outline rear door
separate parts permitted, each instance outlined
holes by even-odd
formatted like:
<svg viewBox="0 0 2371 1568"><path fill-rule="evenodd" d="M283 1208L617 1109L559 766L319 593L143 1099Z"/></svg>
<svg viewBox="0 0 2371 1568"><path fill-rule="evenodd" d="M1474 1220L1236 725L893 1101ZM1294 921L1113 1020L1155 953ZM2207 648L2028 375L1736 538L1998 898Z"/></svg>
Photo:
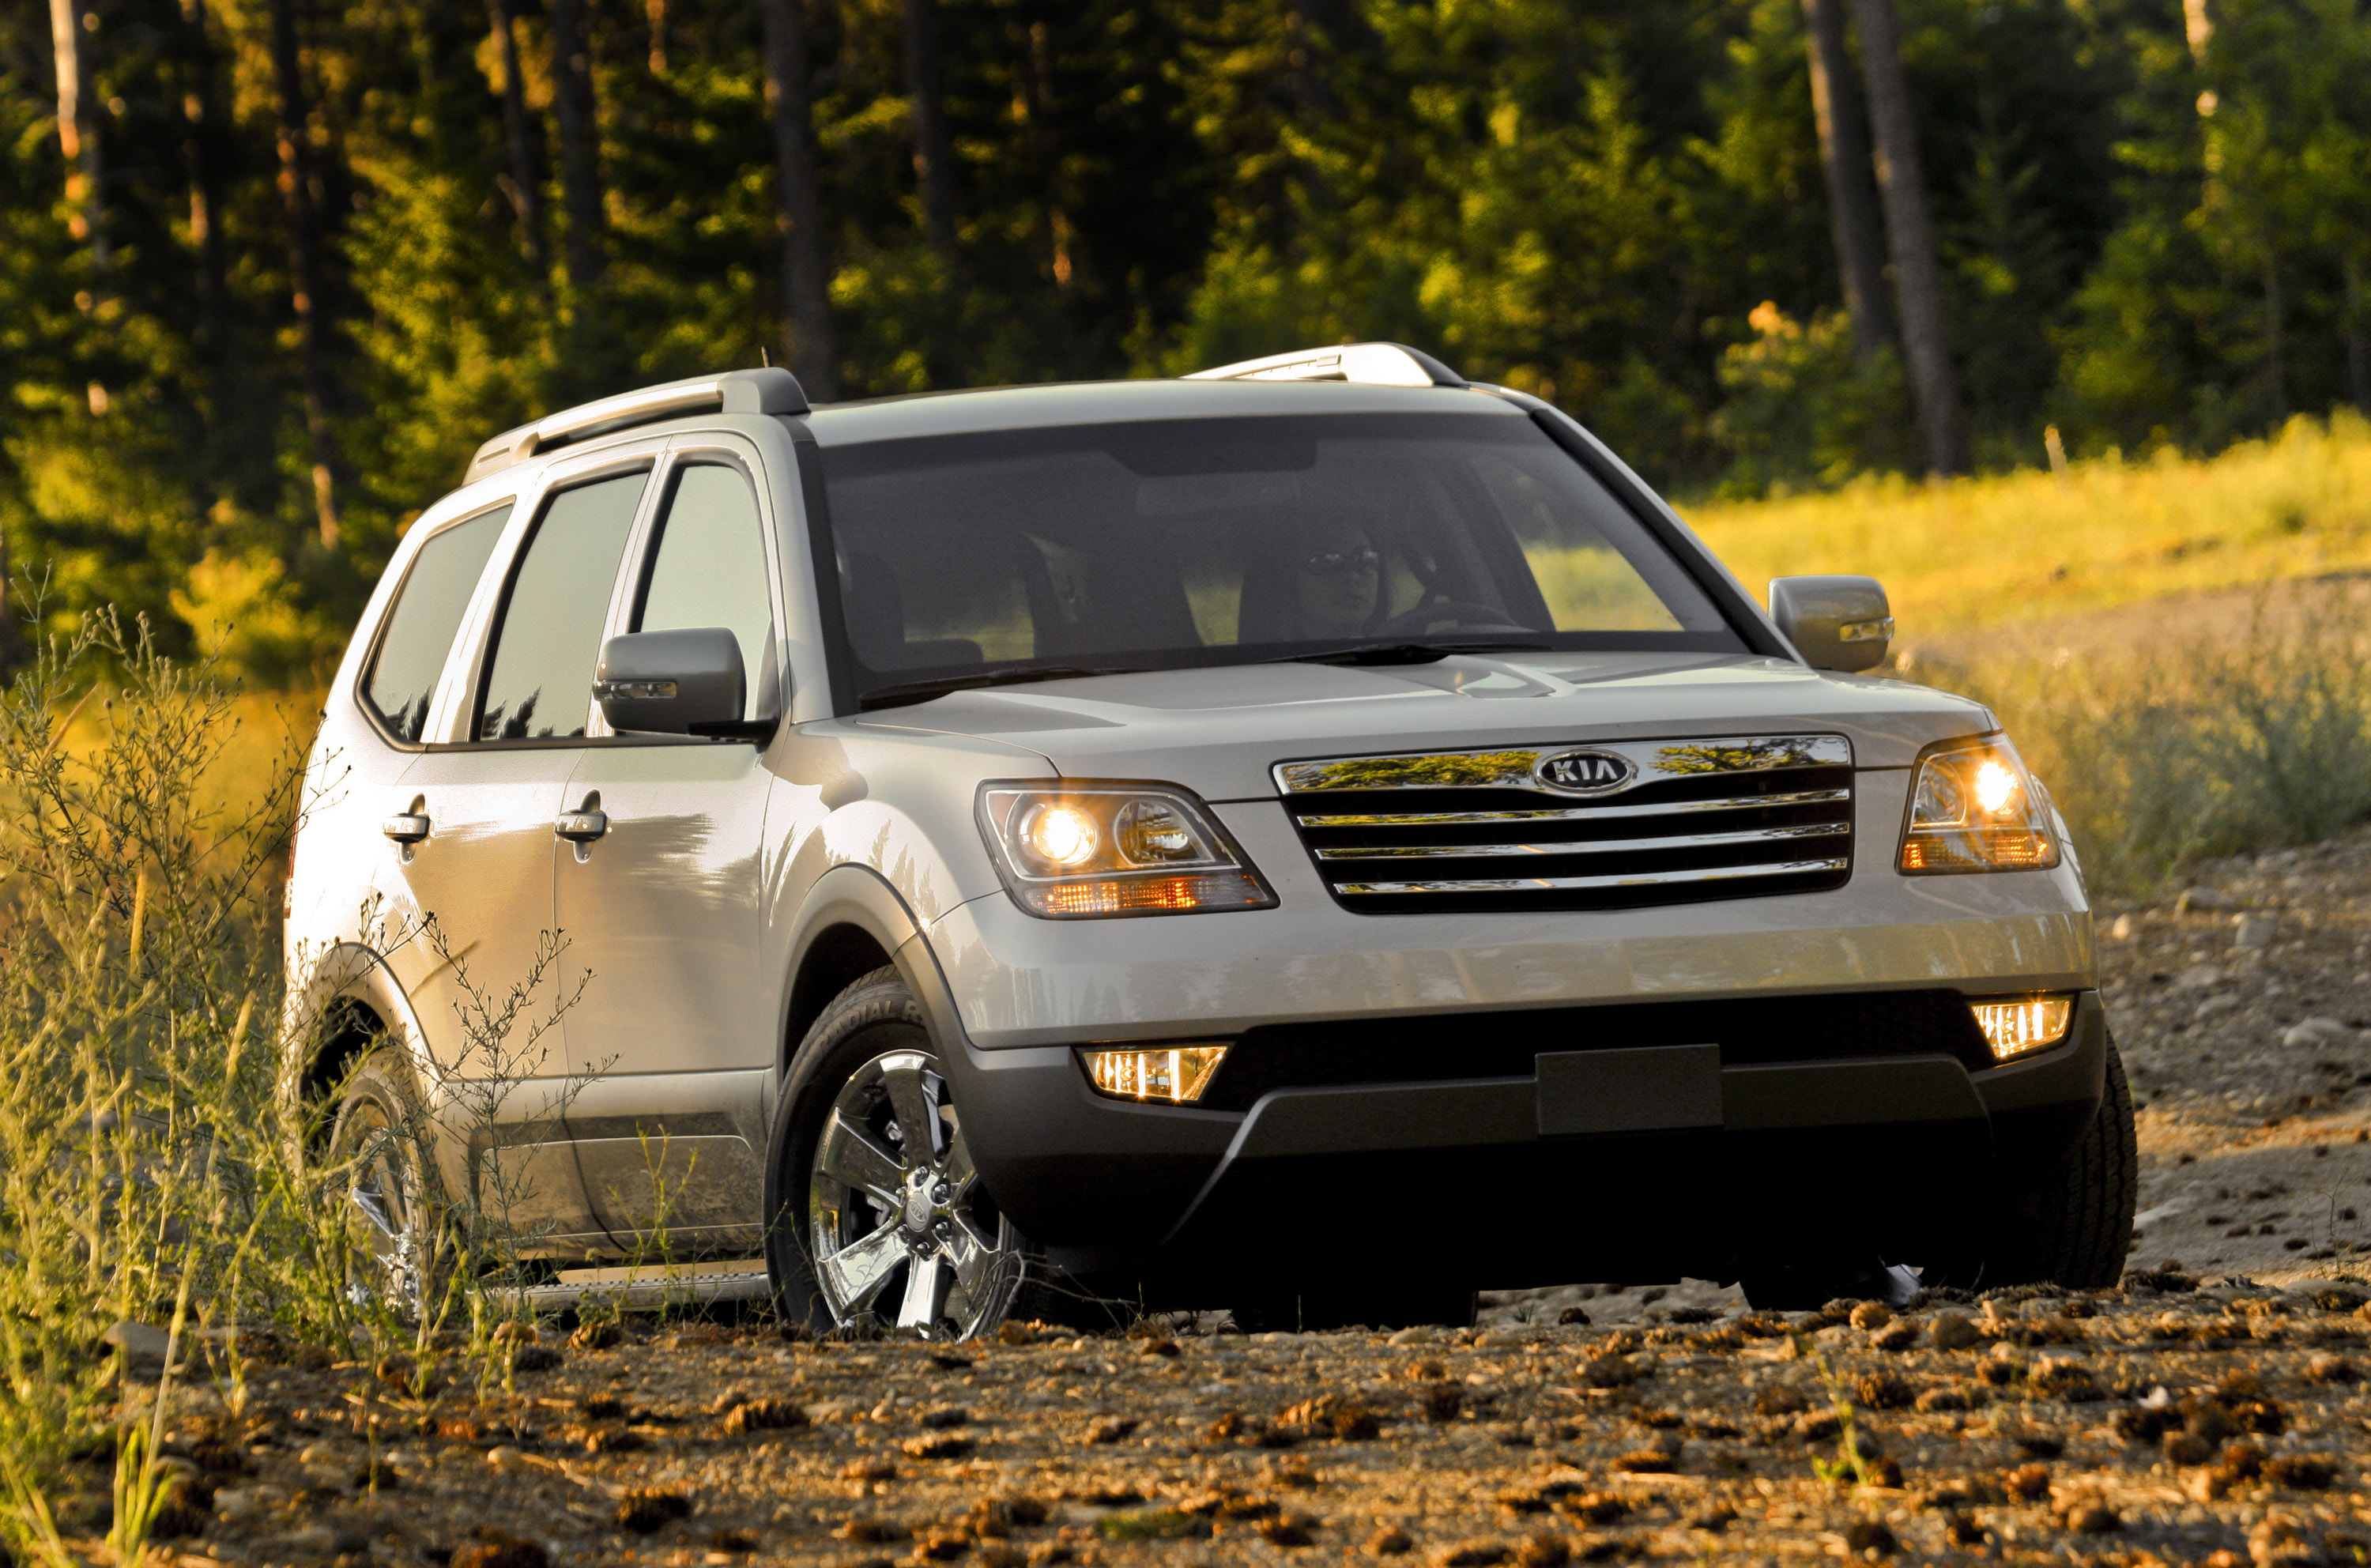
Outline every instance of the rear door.
<svg viewBox="0 0 2371 1568"><path fill-rule="evenodd" d="M592 990L584 962L556 931L551 887L564 784L587 748L594 664L622 560L650 479L651 453L583 462L550 477L492 596L480 594L481 628L448 674L442 739L422 753L400 784L408 813L427 818L428 836L411 847L401 870L417 929L395 960L444 1082L445 1118L468 1145L467 1200L493 1226L566 1251L599 1250L607 1239L588 1206L562 1122L574 1090L559 1021Z"/></svg>
<svg viewBox="0 0 2371 1568"><path fill-rule="evenodd" d="M563 850L558 861L556 906L573 957L593 970L596 979L564 1020L570 1060L591 1082L570 1108L569 1121L593 1205L619 1242L642 1251L729 1251L759 1244L760 1166L779 978L760 973L760 854L770 777L753 742L651 737L613 739L583 755L566 788L568 809L603 813L607 828L598 838ZM744 718L776 718L783 712L783 640L770 529L753 452L723 437L675 452L660 482L663 497L620 590L612 625L619 633L725 627L739 641L747 679Z"/></svg>

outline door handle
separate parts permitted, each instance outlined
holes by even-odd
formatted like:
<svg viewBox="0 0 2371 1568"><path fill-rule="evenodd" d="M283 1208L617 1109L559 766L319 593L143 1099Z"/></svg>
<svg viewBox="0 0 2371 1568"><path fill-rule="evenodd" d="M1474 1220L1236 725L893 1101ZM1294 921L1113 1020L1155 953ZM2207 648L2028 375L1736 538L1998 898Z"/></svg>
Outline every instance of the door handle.
<svg viewBox="0 0 2371 1568"><path fill-rule="evenodd" d="M391 841L407 847L423 841L430 836L432 824L429 816L418 812L407 812L385 817L382 825L383 835Z"/></svg>
<svg viewBox="0 0 2371 1568"><path fill-rule="evenodd" d="M596 810L582 810L564 813L556 819L554 829L556 836L581 846L589 845L605 835L608 829L609 820L604 812Z"/></svg>

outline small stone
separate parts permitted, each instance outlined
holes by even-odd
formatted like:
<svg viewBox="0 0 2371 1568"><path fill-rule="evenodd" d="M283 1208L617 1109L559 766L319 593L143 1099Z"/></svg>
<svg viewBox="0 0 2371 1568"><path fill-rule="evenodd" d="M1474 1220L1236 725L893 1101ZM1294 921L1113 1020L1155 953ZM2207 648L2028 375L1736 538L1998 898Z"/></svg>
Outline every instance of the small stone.
<svg viewBox="0 0 2371 1568"><path fill-rule="evenodd" d="M901 1445L902 1450L909 1457L919 1459L933 1460L961 1458L971 1453L975 1445L970 1438L942 1434L910 1438Z"/></svg>
<svg viewBox="0 0 2371 1568"><path fill-rule="evenodd" d="M2282 1045L2294 1049L2318 1049L2353 1044L2358 1032L2342 1020L2325 1016L2312 1016L2286 1029L2281 1036Z"/></svg>
<svg viewBox="0 0 2371 1568"><path fill-rule="evenodd" d="M1378 1556L1398 1556L1409 1552L1413 1547L1413 1539L1405 1530L1394 1527L1385 1527L1369 1538L1362 1549L1367 1554Z"/></svg>
<svg viewBox="0 0 2371 1568"><path fill-rule="evenodd" d="M1968 1348L1979 1343L1983 1337L1973 1320L1965 1313L1954 1310L1946 1310L1937 1313L1928 1330L1928 1341L1937 1351L1952 1351Z"/></svg>
<svg viewBox="0 0 2371 1568"><path fill-rule="evenodd" d="M1892 1556L1900 1551L1900 1543L1893 1531L1881 1520L1864 1520L1854 1523L1845 1533L1845 1542L1851 1555L1873 1561Z"/></svg>
<svg viewBox="0 0 2371 1568"><path fill-rule="evenodd" d="M510 1320L500 1324L492 1331L492 1339L494 1344L507 1346L535 1344L541 1336L535 1323L522 1320Z"/></svg>
<svg viewBox="0 0 2371 1568"><path fill-rule="evenodd" d="M2233 948L2242 951L2257 950L2270 946L2277 934L2277 923L2269 916L2243 915L2234 923Z"/></svg>
<svg viewBox="0 0 2371 1568"><path fill-rule="evenodd" d="M1566 1307L1560 1313L1557 1321L1560 1326L1589 1326L1591 1320L1588 1313L1579 1306Z"/></svg>
<svg viewBox="0 0 2371 1568"><path fill-rule="evenodd" d="M614 1518L619 1527L637 1534L650 1535L665 1525L688 1516L691 1511L691 1501L678 1491L652 1488L629 1490L621 1498Z"/></svg>
<svg viewBox="0 0 2371 1568"><path fill-rule="evenodd" d="M568 1342L571 1348L584 1353L612 1348L622 1343L625 1335L621 1328L614 1320L583 1323L571 1334Z"/></svg>
<svg viewBox="0 0 2371 1568"><path fill-rule="evenodd" d="M1081 1441L1090 1447L1116 1444L1133 1434L1140 1424L1139 1419L1107 1416L1097 1419L1086 1429Z"/></svg>
<svg viewBox="0 0 2371 1568"><path fill-rule="evenodd" d="M1393 1332L1387 1338L1386 1343L1393 1345L1405 1345L1427 1344L1437 1343L1440 1337L1438 1331L1432 1328L1421 1325L1414 1325Z"/></svg>
<svg viewBox="0 0 2371 1568"><path fill-rule="evenodd" d="M478 1531L479 1538L454 1550L449 1560L449 1568L549 1568L550 1559L548 1551L539 1543L513 1536L509 1532L489 1527Z"/></svg>
<svg viewBox="0 0 2371 1568"><path fill-rule="evenodd" d="M2134 925L2131 915L2126 913L2119 915L2111 925L2108 933L2110 940L2120 942L2131 940L2134 932Z"/></svg>
<svg viewBox="0 0 2371 1568"><path fill-rule="evenodd" d="M2219 890L2203 885L2185 890L2176 900L2177 913L2215 912L2227 910L2236 906L2236 900Z"/></svg>
<svg viewBox="0 0 2371 1568"><path fill-rule="evenodd" d="M1486 1540L1475 1540L1452 1544L1436 1550L1430 1559L1433 1568L1485 1568L1507 1562L1512 1552L1505 1543Z"/></svg>
<svg viewBox="0 0 2371 1568"><path fill-rule="evenodd" d="M489 1464L499 1471L513 1472L531 1468L531 1463L523 1451L513 1446L499 1446L488 1452L486 1458Z"/></svg>
<svg viewBox="0 0 2371 1568"><path fill-rule="evenodd" d="M2075 1533L2089 1535L2111 1533L2122 1529L2122 1520L2113 1509L2102 1504L2090 1503L2078 1505L2068 1512L2066 1522L2067 1528Z"/></svg>
<svg viewBox="0 0 2371 1568"><path fill-rule="evenodd" d="M1878 1301L1870 1300L1861 1302L1851 1309L1848 1319L1851 1327L1871 1332L1883 1328L1893 1320L1893 1313L1886 1305Z"/></svg>
<svg viewBox="0 0 2371 1568"><path fill-rule="evenodd" d="M727 1435L744 1435L753 1432L793 1429L807 1424L807 1417L801 1407L788 1400L767 1398L738 1402L727 1412L722 1424Z"/></svg>
<svg viewBox="0 0 2371 1568"><path fill-rule="evenodd" d="M2346 1356L2328 1353L2321 1353L2311 1356L2304 1372L2308 1381L2319 1384L2342 1384L2354 1382L2359 1376L2359 1371Z"/></svg>
<svg viewBox="0 0 2371 1568"><path fill-rule="evenodd" d="M2041 1463L2031 1463L2006 1472L2001 1479L2003 1487L2009 1496L2020 1502L2036 1502L2048 1495L2050 1476L2049 1469Z"/></svg>
<svg viewBox="0 0 2371 1568"><path fill-rule="evenodd" d="M1891 1353L1906 1352L1914 1348L1921 1338L1918 1325L1906 1320L1898 1320L1887 1326L1872 1336L1871 1344L1878 1350Z"/></svg>

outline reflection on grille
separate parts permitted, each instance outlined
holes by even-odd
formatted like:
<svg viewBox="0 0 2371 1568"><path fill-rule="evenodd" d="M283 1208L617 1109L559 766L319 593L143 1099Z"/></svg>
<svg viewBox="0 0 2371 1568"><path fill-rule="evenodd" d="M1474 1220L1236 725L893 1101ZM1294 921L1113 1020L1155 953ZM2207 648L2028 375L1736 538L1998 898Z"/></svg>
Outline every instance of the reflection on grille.
<svg viewBox="0 0 2371 1568"><path fill-rule="evenodd" d="M1633 742L1283 763L1273 771L1288 809L1337 902L1360 912L1611 909L1825 890L1842 886L1851 874L1853 769L1849 740L1832 734Z"/></svg>

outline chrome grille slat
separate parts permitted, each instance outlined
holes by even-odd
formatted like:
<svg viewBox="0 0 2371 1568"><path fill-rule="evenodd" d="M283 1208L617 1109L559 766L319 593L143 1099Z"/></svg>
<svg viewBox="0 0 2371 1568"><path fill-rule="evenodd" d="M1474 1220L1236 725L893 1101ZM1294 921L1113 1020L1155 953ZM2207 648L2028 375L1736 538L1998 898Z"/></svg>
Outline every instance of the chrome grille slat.
<svg viewBox="0 0 2371 1568"><path fill-rule="evenodd" d="M1683 884L1841 871L1848 868L1848 860L1842 857L1752 866L1590 877L1440 880L1336 884L1337 891L1346 894L1442 894L1521 892L1535 889L1577 890Z"/></svg>
<svg viewBox="0 0 2371 1568"><path fill-rule="evenodd" d="M1600 910L1832 890L1850 879L1854 806L1852 746L1841 734L1775 734L1498 747L1458 752L1324 759L1279 764L1272 770L1289 814L1336 902L1358 912ZM1423 869L1452 861L1465 876L1424 877ZM1706 813L1731 813L1728 826Z"/></svg>
<svg viewBox="0 0 2371 1568"><path fill-rule="evenodd" d="M1595 806L1553 809L1410 813L1394 813L1346 815L1298 815L1295 820L1305 827L1409 825L1442 825L1514 822L1594 821L1631 817L1768 808L1849 801L1849 790L1827 790L1641 806Z"/></svg>
<svg viewBox="0 0 2371 1568"><path fill-rule="evenodd" d="M1382 859L1467 859L1509 856L1599 856L1685 848L1697 848L1849 835L1849 824L1820 823L1726 833L1541 844L1446 846L1385 846L1317 849L1314 854L1320 861Z"/></svg>

